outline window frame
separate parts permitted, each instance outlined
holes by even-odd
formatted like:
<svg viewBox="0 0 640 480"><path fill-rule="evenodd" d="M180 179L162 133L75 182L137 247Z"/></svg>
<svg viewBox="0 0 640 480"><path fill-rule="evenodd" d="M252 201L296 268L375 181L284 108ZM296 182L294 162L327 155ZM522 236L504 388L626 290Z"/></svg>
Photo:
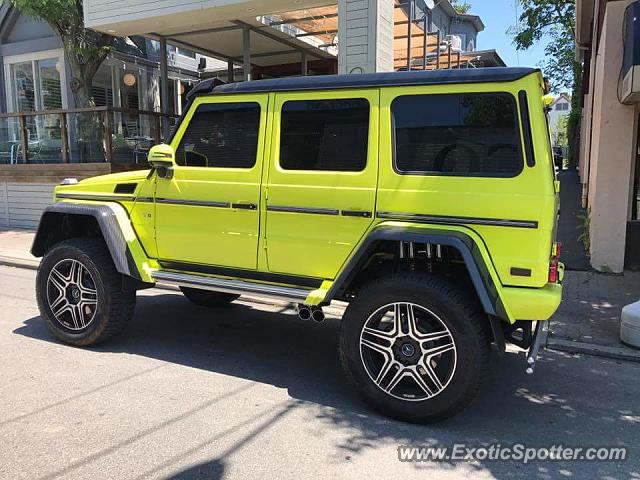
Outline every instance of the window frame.
<svg viewBox="0 0 640 480"><path fill-rule="evenodd" d="M389 105L389 111L391 131L391 158L392 168L395 174L405 176L455 177L460 178L479 178L500 179L515 178L519 176L524 172L526 162L523 145L523 127L521 124L521 109L519 101L512 92L500 90L501 91L485 91L442 93L413 93L401 94L394 96ZM513 174L505 175L489 175L481 173L465 173L422 171L404 171L397 167L397 153L396 122L393 110L393 104L398 98L407 97L426 96L430 97L437 96L464 96L466 95L501 95L508 96L512 101L515 107L513 114L514 118L514 124L516 128L516 135L519 141L517 143L517 154L520 160L520 167L518 171Z"/></svg>
<svg viewBox="0 0 640 480"><path fill-rule="evenodd" d="M356 95L348 97L324 97L318 98L314 97L310 98L292 98L284 100L280 105L278 111L278 144L277 157L274 161L276 167L281 173L324 174L337 174L358 175L364 173L369 166L370 144L372 132L372 126L371 117L374 106L369 97ZM361 169L357 170L324 170L296 169L284 168L281 162L283 126L283 110L287 103L298 102L327 101L343 101L346 100L364 100L367 104L368 108L365 162Z"/></svg>
<svg viewBox="0 0 640 480"><path fill-rule="evenodd" d="M206 100L198 102L194 102L183 121L174 135L171 142L175 153L175 167L193 170L197 169L208 171L231 171L248 172L254 170L261 162L259 156L261 153L260 147L261 147L260 141L262 133L266 105L259 100L244 96L240 99L224 98L225 101L208 101ZM183 165L178 163L178 151L191 124L194 116L197 112L199 108L213 105L222 106L236 105L238 104L252 104L258 107L257 132L257 136L255 158L254 164L250 167L209 166L195 166Z"/></svg>
<svg viewBox="0 0 640 480"><path fill-rule="evenodd" d="M39 105L41 105L41 98L39 74L37 66L37 61L56 59L60 66L59 74L60 78L61 99L62 109L67 109L68 105L66 67L66 61L63 49L52 49L42 51L6 56L3 59L5 87L4 85L7 108L8 112L17 112L17 107L14 96L14 84L11 71L11 64L31 62L34 78L35 102L35 111L39 111Z"/></svg>

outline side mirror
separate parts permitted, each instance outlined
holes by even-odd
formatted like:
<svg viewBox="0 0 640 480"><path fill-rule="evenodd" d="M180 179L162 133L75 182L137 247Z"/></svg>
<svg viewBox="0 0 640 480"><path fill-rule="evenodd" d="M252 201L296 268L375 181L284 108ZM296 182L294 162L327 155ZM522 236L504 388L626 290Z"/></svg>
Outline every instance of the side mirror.
<svg viewBox="0 0 640 480"><path fill-rule="evenodd" d="M175 152L173 148L169 145L165 144L160 144L152 147L149 152L148 156L148 160L149 164L155 167L162 165L163 166L173 166L175 163Z"/></svg>
<svg viewBox="0 0 640 480"><path fill-rule="evenodd" d="M148 162L157 172L159 177L164 178L172 178L173 174L173 168L175 164L175 151L170 145L164 144L160 144L152 147L149 152L148 157Z"/></svg>

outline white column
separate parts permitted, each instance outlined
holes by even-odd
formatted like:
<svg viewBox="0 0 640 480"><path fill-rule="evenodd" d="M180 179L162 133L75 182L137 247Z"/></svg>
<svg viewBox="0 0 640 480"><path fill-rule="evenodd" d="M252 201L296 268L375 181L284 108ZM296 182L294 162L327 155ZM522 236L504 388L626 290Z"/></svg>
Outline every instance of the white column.
<svg viewBox="0 0 640 480"><path fill-rule="evenodd" d="M590 156L588 204L591 210L590 235L591 266L601 271L622 272L624 267L624 258L633 164L636 152L637 113L635 107L620 104L617 98L617 88L623 52L623 13L627 2L608 2L606 9L597 57L593 88L592 133Z"/></svg>
<svg viewBox="0 0 640 480"><path fill-rule="evenodd" d="M364 73L393 71L394 4L393 0L338 0L338 73Z"/></svg>

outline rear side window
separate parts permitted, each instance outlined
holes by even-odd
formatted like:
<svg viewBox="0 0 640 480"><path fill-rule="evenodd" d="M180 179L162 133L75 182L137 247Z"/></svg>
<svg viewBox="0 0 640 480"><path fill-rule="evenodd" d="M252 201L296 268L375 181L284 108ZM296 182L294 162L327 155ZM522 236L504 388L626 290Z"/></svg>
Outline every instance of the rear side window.
<svg viewBox="0 0 640 480"><path fill-rule="evenodd" d="M281 115L280 163L281 168L287 170L335 171L358 172L365 168L367 159L370 105L366 99L332 99L324 100L288 101L283 104Z"/></svg>
<svg viewBox="0 0 640 480"><path fill-rule="evenodd" d="M523 168L520 136L515 99L507 93L485 94L412 95L397 97L392 104L392 114L395 136L395 168L399 173L414 174L493 177L510 177L518 175Z"/></svg>
<svg viewBox="0 0 640 480"><path fill-rule="evenodd" d="M176 152L176 163L183 166L200 167L239 168L252 168L256 162L260 120L260 107L258 103L251 102L241 103L205 104L199 106L192 117Z"/></svg>

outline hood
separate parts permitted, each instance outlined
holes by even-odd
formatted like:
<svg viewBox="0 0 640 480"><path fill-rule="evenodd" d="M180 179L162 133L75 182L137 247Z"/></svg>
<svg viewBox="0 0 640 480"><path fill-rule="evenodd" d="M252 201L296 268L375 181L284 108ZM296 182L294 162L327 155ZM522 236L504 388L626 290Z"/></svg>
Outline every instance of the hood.
<svg viewBox="0 0 640 480"><path fill-rule="evenodd" d="M60 185L56 187L55 192L57 194L63 193L82 194L98 194L103 195L110 194L123 195L121 194L132 195L136 191L138 186L147 178L150 170L134 171L103 175L84 179L76 184L66 185Z"/></svg>

